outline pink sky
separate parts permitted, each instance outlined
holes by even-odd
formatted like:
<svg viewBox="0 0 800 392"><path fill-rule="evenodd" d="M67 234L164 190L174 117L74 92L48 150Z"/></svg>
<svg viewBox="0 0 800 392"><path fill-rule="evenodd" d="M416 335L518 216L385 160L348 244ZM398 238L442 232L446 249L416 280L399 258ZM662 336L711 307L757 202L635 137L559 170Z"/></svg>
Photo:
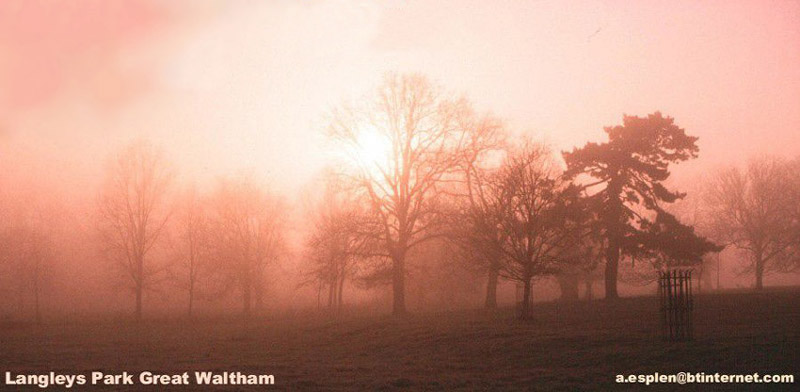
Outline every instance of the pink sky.
<svg viewBox="0 0 800 392"><path fill-rule="evenodd" d="M531 132L562 150L602 137L602 126L619 123L623 113L643 115L658 109L672 117L691 134L700 136L701 157L692 167L708 167L767 152L791 157L800 154L800 1L635 2L487 1L192 1L159 2L119 1L11 1L0 4L0 165L16 167L19 175L50 172L54 166L71 167L79 184L91 184L108 152L134 137L148 137L168 150L184 174L202 178L248 169L287 192L301 188L325 162L324 117L332 107L374 85L386 71L417 71L427 74L451 90L465 92L481 110L492 110L519 132Z"/></svg>

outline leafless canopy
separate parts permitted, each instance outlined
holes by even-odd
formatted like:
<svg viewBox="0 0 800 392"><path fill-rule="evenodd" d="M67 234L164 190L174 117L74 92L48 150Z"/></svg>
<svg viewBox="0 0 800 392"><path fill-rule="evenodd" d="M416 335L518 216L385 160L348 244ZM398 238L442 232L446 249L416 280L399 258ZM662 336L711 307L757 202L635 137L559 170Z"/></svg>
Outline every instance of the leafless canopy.
<svg viewBox="0 0 800 392"><path fill-rule="evenodd" d="M543 146L527 142L517 151L512 152L494 180L494 220L502 234L499 248L503 255L503 267L500 274L524 285L523 316L528 312L532 279L553 274L558 270L558 265L568 253L582 229L579 219L572 219L582 213L577 203L577 189L564 179L554 162L548 150Z"/></svg>
<svg viewBox="0 0 800 392"><path fill-rule="evenodd" d="M310 266L305 272L305 279L301 285L317 284L318 296L324 287L327 287L328 293L327 303L329 308L337 310L342 308L345 280L354 278L358 268L358 261L371 257L368 247L368 238L362 235L358 225L364 213L355 200L349 199L348 195L341 187L337 177L331 176L326 179L324 195L313 208L310 220L313 226L305 244L305 258Z"/></svg>
<svg viewBox="0 0 800 392"><path fill-rule="evenodd" d="M257 307L262 304L266 281L265 273L267 266L274 264L284 249L284 235L285 223L283 211L284 206L280 199L260 188L251 178L223 179L213 197L213 207L212 222L216 245L216 257L225 261L224 270L230 272L230 278L241 293L243 302L243 311L246 316L251 314L254 295Z"/></svg>
<svg viewBox="0 0 800 392"><path fill-rule="evenodd" d="M118 154L116 158L109 163L106 180L98 201L98 227L104 254L115 263L128 278L136 295L136 318L141 319L142 293L161 269L156 267L147 257L160 238L170 215L168 196L173 177L171 169L161 153L152 146L144 142L137 142L130 145Z"/></svg>
<svg viewBox="0 0 800 392"><path fill-rule="evenodd" d="M798 186L797 177L789 164L779 158L764 158L751 160L744 170L732 167L719 171L709 184L705 194L705 212L711 224L711 233L720 241L732 245L747 253L749 262L744 272L755 273L756 289L763 288L763 274L773 271L788 271L798 268L797 255L794 251L798 242Z"/></svg>
<svg viewBox="0 0 800 392"><path fill-rule="evenodd" d="M197 299L208 299L218 296L224 288L218 272L218 261L214 257L214 241L208 209L208 202L199 195L193 186L181 194L175 217L173 248L173 262L170 271L173 282L188 294L188 316L192 316L194 305Z"/></svg>
<svg viewBox="0 0 800 392"><path fill-rule="evenodd" d="M408 251L415 246L440 235L441 209L437 207L445 196L444 187L457 176L462 152L466 141L467 130L474 115L466 100L451 97L420 75L391 75L387 76L374 95L369 96L357 107L347 106L335 112L330 127L330 135L350 152L353 169L349 174L357 190L368 200L373 218L369 235L379 243L392 263L391 271L394 293L393 313L405 314L405 262ZM362 141L365 135L375 138L386 145L386 156L375 160L364 159Z"/></svg>

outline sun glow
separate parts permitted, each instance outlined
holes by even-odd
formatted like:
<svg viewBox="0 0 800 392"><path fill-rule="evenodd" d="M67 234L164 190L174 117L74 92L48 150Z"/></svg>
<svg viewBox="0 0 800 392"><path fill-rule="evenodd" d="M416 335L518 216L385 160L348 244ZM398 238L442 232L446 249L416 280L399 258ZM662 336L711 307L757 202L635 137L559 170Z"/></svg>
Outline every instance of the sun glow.
<svg viewBox="0 0 800 392"><path fill-rule="evenodd" d="M391 157L391 144L389 140L381 135L376 129L364 129L359 133L354 142L352 154L354 162L359 168L364 170L371 175L378 174L387 169L390 163Z"/></svg>

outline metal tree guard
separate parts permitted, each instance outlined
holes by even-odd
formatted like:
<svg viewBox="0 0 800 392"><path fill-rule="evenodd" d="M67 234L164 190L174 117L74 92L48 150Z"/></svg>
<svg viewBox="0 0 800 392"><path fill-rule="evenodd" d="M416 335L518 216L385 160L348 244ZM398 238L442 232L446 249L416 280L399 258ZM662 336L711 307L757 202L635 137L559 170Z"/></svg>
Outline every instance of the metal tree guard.
<svg viewBox="0 0 800 392"><path fill-rule="evenodd" d="M693 301L691 279L692 270L673 270L659 272L659 287L660 307L662 318L663 331L664 337L672 341L678 341L691 340L693 336Z"/></svg>

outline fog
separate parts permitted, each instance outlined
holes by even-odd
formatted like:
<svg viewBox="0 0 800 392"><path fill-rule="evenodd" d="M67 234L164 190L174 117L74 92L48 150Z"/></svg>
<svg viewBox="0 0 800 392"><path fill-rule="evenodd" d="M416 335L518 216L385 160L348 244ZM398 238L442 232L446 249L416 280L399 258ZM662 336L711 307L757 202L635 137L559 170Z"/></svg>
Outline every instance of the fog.
<svg viewBox="0 0 800 392"><path fill-rule="evenodd" d="M133 299L101 251L97 231L98 201L110 162L129 144L144 141L161 151L175 172L174 194L194 183L200 193L211 196L222 178L247 177L284 202L286 249L266 274L265 311L293 312L318 308L317 289L301 285L306 270L305 241L313 227L313 209L326 168L337 165L342 146L327 133L335 109L361 101L391 72L422 74L447 91L467 97L477 112L490 112L504 123L514 146L527 137L550 146L556 156L592 141L604 141L603 127L621 124L623 114L644 116L659 110L698 138L699 158L670 167L669 187L690 192L722 167L743 166L752 158L766 156L795 159L800 151L800 5L795 2L763 2L610 4L605 2L500 1L272 2L169 2L143 1L62 3L11 1L0 4L0 180L4 222L36 214L53 233L54 252L41 301L48 318L84 312L129 314ZM433 263L419 263L408 278L408 303L411 310L478 307L483 303L485 279L462 269L426 271ZM145 294L145 314L178 314L186 303L179 287L162 280ZM387 285L368 287L346 281L343 303L387 312L393 294ZM751 287L752 277L741 272L742 253L729 248L722 253L721 286L730 289ZM197 305L198 312L239 313L239 296L231 291ZM8 295L3 302L2 317L29 317L30 298ZM533 286L534 301L553 300L561 294L554 278L545 278ZM501 279L498 302L513 305L521 294L513 282ZM767 285L798 284L797 274L768 274ZM623 285L623 295L652 294L653 286ZM169 261L167 240L148 257L166 265Z"/></svg>
<svg viewBox="0 0 800 392"><path fill-rule="evenodd" d="M800 18L800 1L730 1L380 0L171 0L66 1L0 0L0 368L0 389L105 386L116 389L233 388L266 385L292 390L613 390L625 384L793 383L800 357Z"/></svg>

